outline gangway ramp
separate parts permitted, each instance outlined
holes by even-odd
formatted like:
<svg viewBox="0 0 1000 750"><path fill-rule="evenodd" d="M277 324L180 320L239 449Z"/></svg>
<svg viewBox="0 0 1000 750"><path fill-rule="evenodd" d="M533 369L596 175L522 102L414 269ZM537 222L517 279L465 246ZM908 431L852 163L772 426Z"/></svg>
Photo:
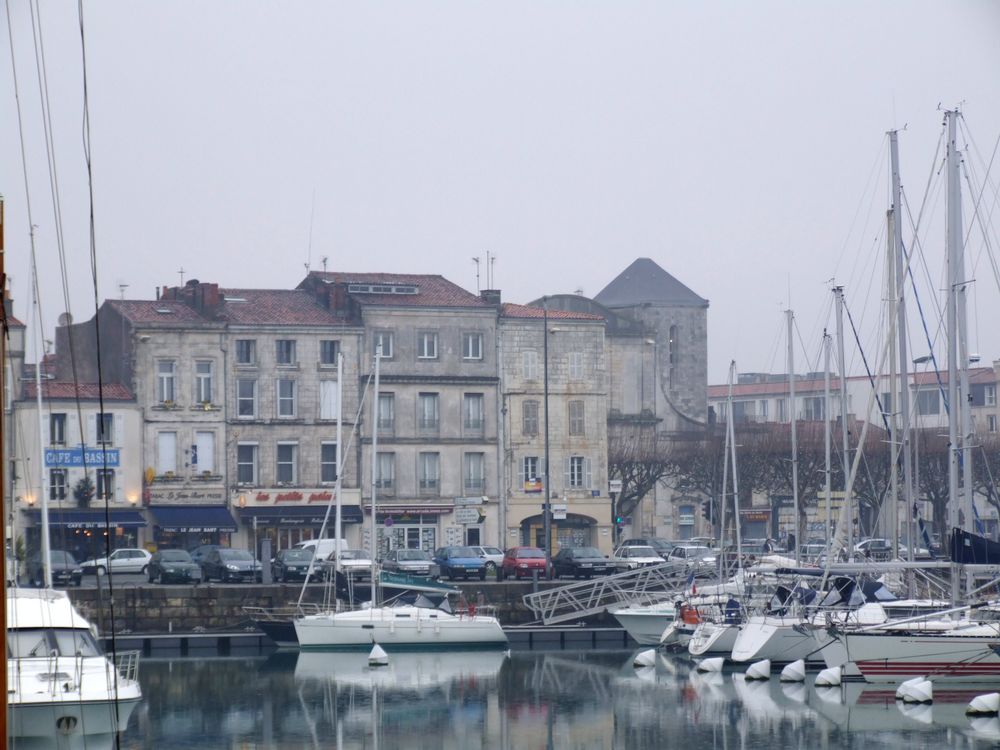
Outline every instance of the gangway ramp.
<svg viewBox="0 0 1000 750"><path fill-rule="evenodd" d="M525 605L546 625L565 622L606 611L609 607L626 603L633 604L648 604L665 599L685 588L688 570L682 562L666 562L662 564L614 574L595 579L591 579L527 594L523 598Z"/></svg>

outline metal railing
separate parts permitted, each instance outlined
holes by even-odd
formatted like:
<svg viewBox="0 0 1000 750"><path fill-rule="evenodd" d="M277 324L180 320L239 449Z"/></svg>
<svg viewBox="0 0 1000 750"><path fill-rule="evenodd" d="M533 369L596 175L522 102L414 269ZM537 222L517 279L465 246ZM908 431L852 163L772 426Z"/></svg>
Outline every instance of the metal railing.
<svg viewBox="0 0 1000 750"><path fill-rule="evenodd" d="M122 651L114 653L114 665L120 677L127 681L138 681L140 657L140 651L136 650L129 651Z"/></svg>
<svg viewBox="0 0 1000 750"><path fill-rule="evenodd" d="M612 606L620 604L651 604L669 597L673 593L681 591L686 586L687 570L683 563L670 562L621 573L610 574L601 578L579 582L527 594L523 598L525 605L546 625L574 620L589 615L602 613Z"/></svg>

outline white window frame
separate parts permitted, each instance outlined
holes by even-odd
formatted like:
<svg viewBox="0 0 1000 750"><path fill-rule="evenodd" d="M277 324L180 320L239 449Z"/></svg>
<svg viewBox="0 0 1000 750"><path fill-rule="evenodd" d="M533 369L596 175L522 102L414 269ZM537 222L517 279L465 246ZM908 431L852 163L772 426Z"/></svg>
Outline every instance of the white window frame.
<svg viewBox="0 0 1000 750"><path fill-rule="evenodd" d="M178 435L176 431L162 431L157 433L156 438L156 475L163 476L170 474L175 474L177 470L177 457Z"/></svg>
<svg viewBox="0 0 1000 750"><path fill-rule="evenodd" d="M589 458L582 456L570 456L566 461L566 472L565 481L568 488L576 490L586 490L592 488L591 462Z"/></svg>
<svg viewBox="0 0 1000 750"><path fill-rule="evenodd" d="M62 500L66 499L68 492L68 470L64 468L51 468L49 478L49 500Z"/></svg>
<svg viewBox="0 0 1000 750"><path fill-rule="evenodd" d="M481 452L467 452L463 454L463 487L465 492L470 493L485 493L486 489L485 462L485 454Z"/></svg>
<svg viewBox="0 0 1000 750"><path fill-rule="evenodd" d="M438 360L438 333L431 331L421 331L417 333L417 360Z"/></svg>
<svg viewBox="0 0 1000 750"><path fill-rule="evenodd" d="M463 334L463 361L483 361L483 334L480 332L467 332Z"/></svg>
<svg viewBox="0 0 1000 750"><path fill-rule="evenodd" d="M336 482L338 470L337 461L337 445L335 441L322 441L320 445L320 483L324 485L333 484ZM327 475L327 471L332 465L332 477Z"/></svg>
<svg viewBox="0 0 1000 750"><path fill-rule="evenodd" d="M377 351L380 344L382 351L382 359L392 359L394 355L393 346L393 332L389 330L377 330L373 332L373 343L372 350L373 354Z"/></svg>
<svg viewBox="0 0 1000 750"><path fill-rule="evenodd" d="M539 379L538 352L533 350L526 350L522 352L522 377L526 380L535 380Z"/></svg>
<svg viewBox="0 0 1000 750"><path fill-rule="evenodd" d="M987 406L996 406L997 402L997 398L996 385L986 385L984 391L984 404Z"/></svg>
<svg viewBox="0 0 1000 750"><path fill-rule="evenodd" d="M464 393L463 398L462 410L463 416L463 428L468 431L479 433L485 429L485 401L484 394L480 393Z"/></svg>
<svg viewBox="0 0 1000 750"><path fill-rule="evenodd" d="M325 368L328 367L336 367L338 363L338 358L341 348L341 343L339 339L321 339L319 343L320 347L320 365ZM326 356L332 353L332 357Z"/></svg>
<svg viewBox="0 0 1000 750"><path fill-rule="evenodd" d="M256 350L256 339L237 339L235 343L236 345L236 365L249 366L255 365L257 361ZM244 354L248 355L245 359L242 355Z"/></svg>
<svg viewBox="0 0 1000 750"><path fill-rule="evenodd" d="M425 495L430 494L437 494L440 490L440 454L436 452L420 452L418 455L418 485L420 493Z"/></svg>
<svg viewBox="0 0 1000 750"><path fill-rule="evenodd" d="M290 441L279 441L276 443L275 462L275 483L278 485L287 486L298 484L298 443ZM290 467L290 478L281 479L283 467ZM283 449L289 451L289 456L282 458Z"/></svg>
<svg viewBox="0 0 1000 750"><path fill-rule="evenodd" d="M66 445L66 437L67 413L50 413L50 445Z"/></svg>
<svg viewBox="0 0 1000 750"><path fill-rule="evenodd" d="M99 445L115 445L115 414L105 412L95 414L95 442Z"/></svg>
<svg viewBox="0 0 1000 750"><path fill-rule="evenodd" d="M297 415L297 380L290 378L278 378L276 381L276 413L278 418L285 419L294 419ZM282 393L284 388L288 388L289 392Z"/></svg>
<svg viewBox="0 0 1000 750"><path fill-rule="evenodd" d="M379 392L377 399L377 428L381 431L390 431L394 430L395 422L395 394L391 392Z"/></svg>
<svg viewBox="0 0 1000 750"><path fill-rule="evenodd" d="M293 367L297 365L296 348L296 339L275 339L275 362L278 367Z"/></svg>
<svg viewBox="0 0 1000 750"><path fill-rule="evenodd" d="M236 399L237 403L236 414L237 419L256 419L258 414L258 382L256 378L238 378L236 382ZM251 384L252 390L252 394L248 397L241 393L241 385L247 383ZM251 413L247 414L242 413L241 406L249 402L252 408Z"/></svg>
<svg viewBox="0 0 1000 750"><path fill-rule="evenodd" d="M195 360L195 404L209 404L213 403L213 397L214 363L210 360Z"/></svg>
<svg viewBox="0 0 1000 750"><path fill-rule="evenodd" d="M259 446L257 442L241 442L237 443L236 462L236 476L238 485L251 486L255 486L259 484ZM250 466L252 475L249 481L240 479L240 468ZM250 462L240 460L240 448L248 449L250 453Z"/></svg>
<svg viewBox="0 0 1000 750"><path fill-rule="evenodd" d="M376 460L376 475L375 480L377 488L382 491L390 491L394 489L395 477L395 454L391 452L378 452Z"/></svg>
<svg viewBox="0 0 1000 750"><path fill-rule="evenodd" d="M340 415L338 400L337 380L320 380L320 413L319 418L322 420L337 420Z"/></svg>
<svg viewBox="0 0 1000 750"><path fill-rule="evenodd" d="M520 467L521 489L523 490L525 483L530 480L539 480L541 477L542 460L537 456L523 456L520 463ZM530 466L534 471L529 471Z"/></svg>
<svg viewBox="0 0 1000 750"><path fill-rule="evenodd" d="M199 473L203 474L207 473L211 474L215 474L215 432L206 430L195 431L195 439L196 455L197 461L192 463Z"/></svg>
<svg viewBox="0 0 1000 750"><path fill-rule="evenodd" d="M176 399L176 360L172 359L159 359L157 362L157 402L161 404L175 403Z"/></svg>
<svg viewBox="0 0 1000 750"><path fill-rule="evenodd" d="M583 353L578 351L568 353L568 378L575 380L580 380L584 378L584 370Z"/></svg>
<svg viewBox="0 0 1000 750"><path fill-rule="evenodd" d="M116 478L115 469L110 469L99 468L95 470L96 483L95 481L95 499L106 501L114 501L115 493Z"/></svg>
<svg viewBox="0 0 1000 750"><path fill-rule="evenodd" d="M432 432L437 432L440 428L440 398L438 393L434 392L420 392L417 398L417 423L419 431ZM428 404L432 405L430 409L426 408Z"/></svg>

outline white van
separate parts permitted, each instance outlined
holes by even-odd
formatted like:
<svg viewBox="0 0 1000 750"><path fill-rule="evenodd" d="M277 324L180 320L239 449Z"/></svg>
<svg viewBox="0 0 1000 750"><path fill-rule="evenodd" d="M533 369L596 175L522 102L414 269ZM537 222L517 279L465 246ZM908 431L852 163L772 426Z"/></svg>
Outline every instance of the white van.
<svg viewBox="0 0 1000 750"><path fill-rule="evenodd" d="M293 548L298 549L305 549L312 550L314 555L314 559L318 561L326 560L332 553L339 549L341 551L348 549L347 541L342 538L339 540L329 538L318 540L314 539L305 541L295 544Z"/></svg>

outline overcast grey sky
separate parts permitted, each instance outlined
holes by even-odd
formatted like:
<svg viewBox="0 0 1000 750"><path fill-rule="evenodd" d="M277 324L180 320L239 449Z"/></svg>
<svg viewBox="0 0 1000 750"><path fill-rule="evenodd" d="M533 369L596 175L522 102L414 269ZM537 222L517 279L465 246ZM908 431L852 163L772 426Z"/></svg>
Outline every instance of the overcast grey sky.
<svg viewBox="0 0 1000 750"><path fill-rule="evenodd" d="M579 289L593 296L637 256L649 256L709 301L710 382L723 382L730 358L743 370L784 370L783 308L793 305L802 339L800 361L817 356L819 332L828 319L830 278L846 285L849 306L874 342L887 200L885 130L901 127L903 180L914 214L924 196L945 108L960 103L976 146L980 181L1000 131L1000 2L493 2L145 2L104 0L85 4L100 296L153 297L155 287L194 277L232 287L292 287L325 256L330 269L438 273L475 291L474 256L496 253L495 283L510 302ZM79 29L75 3L43 3L41 19L74 314L80 320L94 312L88 260L86 185L81 143L82 93ZM62 309L28 3L8 0L23 115L46 328ZM6 196L7 262L19 317L28 320L28 226L5 13L0 90L0 191ZM1000 294L986 255L977 249L970 345L987 360L1000 357ZM925 242L928 294L941 286L943 231L929 225ZM943 214L943 197L935 191L926 212Z"/></svg>

